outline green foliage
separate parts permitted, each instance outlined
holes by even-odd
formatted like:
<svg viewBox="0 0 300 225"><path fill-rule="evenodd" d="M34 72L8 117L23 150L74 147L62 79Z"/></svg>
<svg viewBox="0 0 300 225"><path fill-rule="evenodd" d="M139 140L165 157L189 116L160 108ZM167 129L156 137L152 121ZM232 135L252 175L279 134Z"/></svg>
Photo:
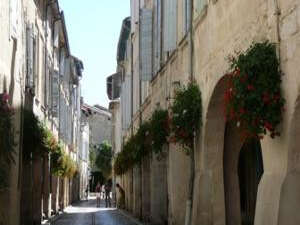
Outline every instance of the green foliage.
<svg viewBox="0 0 300 225"><path fill-rule="evenodd" d="M51 160L51 173L56 176L63 176L64 174L64 153L63 149L61 145L57 145L57 148L51 152L50 158Z"/></svg>
<svg viewBox="0 0 300 225"><path fill-rule="evenodd" d="M114 163L114 170L117 175L120 175L125 173L136 165L141 163L144 158L151 154L152 150L156 154L162 154L162 148L165 143L167 143L167 138L169 130L168 121L168 112L165 110L159 110L154 111L150 120L142 123L139 128L136 134L129 138L129 140L125 143L123 147L123 151L117 154Z"/></svg>
<svg viewBox="0 0 300 225"><path fill-rule="evenodd" d="M96 149L95 148L90 146L89 151L89 164L90 168L94 168L96 165L96 155L97 157L96 153Z"/></svg>
<svg viewBox="0 0 300 225"><path fill-rule="evenodd" d="M76 172L77 170L77 166L76 164L70 156L65 153L62 146L58 144L55 146L55 150L54 147L51 152L51 173L56 176L63 177L67 177L72 178Z"/></svg>
<svg viewBox="0 0 300 225"><path fill-rule="evenodd" d="M123 149L123 150L116 155L114 162L114 171L116 175L121 175L125 173L130 169L137 163L135 159L136 159L136 149L135 136L133 136L124 144Z"/></svg>
<svg viewBox="0 0 300 225"><path fill-rule="evenodd" d="M106 179L110 178L112 169L112 147L108 142L104 141L105 142L101 143L97 151L97 154L95 162L96 166L99 168L103 175Z"/></svg>
<svg viewBox="0 0 300 225"><path fill-rule="evenodd" d="M201 124L202 110L201 93L199 87L196 83L192 82L187 85L181 88L177 91L175 95L175 99L174 103L171 108L172 112L172 119L171 124L172 135L171 140L179 143L188 151L192 146L195 134L199 129Z"/></svg>
<svg viewBox="0 0 300 225"><path fill-rule="evenodd" d="M161 154L163 149L163 144L164 146L167 142L167 138L169 135L170 130L169 123L168 111L166 110L158 109L153 112L150 122L151 127L150 131L152 140L152 149L155 154Z"/></svg>
<svg viewBox="0 0 300 225"><path fill-rule="evenodd" d="M242 53L235 58L231 58L231 71L227 75L229 79L227 90L225 94L225 110L228 121L234 121L241 129L243 138L262 138L269 131L272 138L279 135L277 128L282 119L282 115L285 101L282 96L281 89L281 72L279 66L279 61L276 55L276 49L274 44L267 42L262 43L254 43L246 52Z"/></svg>
<svg viewBox="0 0 300 225"><path fill-rule="evenodd" d="M15 155L15 148L16 144L15 137L15 130L13 124L13 119L14 111L10 106L8 102L9 98L8 94L6 92L0 95L0 160L0 168L1 166L0 172L0 176L1 180L0 185L0 190L7 187L8 183L7 179L8 175L7 172L11 163L15 163L14 157Z"/></svg>
<svg viewBox="0 0 300 225"><path fill-rule="evenodd" d="M52 132L40 122L36 115L31 111L25 109L24 113L23 140L23 150L25 154L25 159L30 160L32 156L33 157L38 157L42 155L43 153L56 152L59 147L56 139Z"/></svg>
<svg viewBox="0 0 300 225"><path fill-rule="evenodd" d="M145 157L150 154L151 150L151 137L152 135L150 133L151 126L150 122L146 121L141 124L133 140L135 141L132 144L132 149L134 149L133 156L134 154L134 162L136 163L140 163L144 157Z"/></svg>
<svg viewBox="0 0 300 225"><path fill-rule="evenodd" d="M114 162L114 168L115 174L120 175L125 173L136 165L142 162L142 160L153 152L155 154L162 155L163 151L163 145L167 144L170 131L170 121L167 110L156 109L153 113L151 119L141 124L136 134L131 137L124 145L122 151L116 155ZM172 108L173 114L172 123L171 127L174 135L173 139L181 143L186 148L191 148L194 136L200 127L201 115L201 94L199 88L195 83L191 83L186 87L184 87L177 92L175 102Z"/></svg>
<svg viewBox="0 0 300 225"><path fill-rule="evenodd" d="M41 123L32 111L26 110L24 112L23 134L23 151L24 155L27 160L31 159L31 155L33 156L40 155L40 150L43 149L44 145L43 145L45 133L45 129Z"/></svg>

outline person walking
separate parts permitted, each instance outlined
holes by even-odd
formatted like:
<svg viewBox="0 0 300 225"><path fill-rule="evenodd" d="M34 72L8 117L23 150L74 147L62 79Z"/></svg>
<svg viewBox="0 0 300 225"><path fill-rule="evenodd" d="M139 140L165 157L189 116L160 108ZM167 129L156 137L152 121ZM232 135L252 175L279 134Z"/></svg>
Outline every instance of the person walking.
<svg viewBox="0 0 300 225"><path fill-rule="evenodd" d="M100 198L101 186L99 182L98 181L96 188L96 199L97 207L100 207Z"/></svg>
<svg viewBox="0 0 300 225"><path fill-rule="evenodd" d="M108 181L105 186L105 198L106 208L109 207L111 207L111 201L110 197L111 189L111 185Z"/></svg>
<svg viewBox="0 0 300 225"><path fill-rule="evenodd" d="M123 188L117 183L116 186L118 188L120 195L118 202L118 208L124 209L125 207L125 192Z"/></svg>
<svg viewBox="0 0 300 225"><path fill-rule="evenodd" d="M89 185L86 186L85 195L86 201L88 201L88 188L89 190L88 186Z"/></svg>

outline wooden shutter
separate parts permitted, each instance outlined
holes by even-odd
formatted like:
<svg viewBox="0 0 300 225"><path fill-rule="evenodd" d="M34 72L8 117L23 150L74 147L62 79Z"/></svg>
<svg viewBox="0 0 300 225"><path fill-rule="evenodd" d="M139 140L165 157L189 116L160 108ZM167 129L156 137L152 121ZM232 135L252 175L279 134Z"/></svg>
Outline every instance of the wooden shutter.
<svg viewBox="0 0 300 225"><path fill-rule="evenodd" d="M60 47L59 46L59 36L60 24L60 20L58 21L56 21L54 27L54 35L53 46L56 48Z"/></svg>
<svg viewBox="0 0 300 225"><path fill-rule="evenodd" d="M17 34L18 26L17 28L18 23L19 5L19 0L10 0L9 3L9 13L10 19L9 17L10 27L10 36L16 38L17 38Z"/></svg>
<svg viewBox="0 0 300 225"><path fill-rule="evenodd" d="M58 116L59 108L59 75L57 71L54 71L53 75L52 76L52 114L55 118L56 117Z"/></svg>
<svg viewBox="0 0 300 225"><path fill-rule="evenodd" d="M164 51L171 51L175 49L176 49L177 33L177 0L165 0L164 3L164 32Z"/></svg>
<svg viewBox="0 0 300 225"><path fill-rule="evenodd" d="M60 59L59 68L59 72L61 76L64 76L65 72L66 57L66 53L64 48L62 48L60 54Z"/></svg>
<svg viewBox="0 0 300 225"><path fill-rule="evenodd" d="M148 81L152 79L152 10L148 9L141 9L140 20L140 58L139 62L140 74L140 79L144 81Z"/></svg>
<svg viewBox="0 0 300 225"><path fill-rule="evenodd" d="M28 26L26 30L26 46L27 64L27 72L26 83L26 87L32 89L34 86L34 74L33 76L34 70L33 72L34 64L34 39L32 26Z"/></svg>
<svg viewBox="0 0 300 225"><path fill-rule="evenodd" d="M161 56L161 25L162 27L161 18L161 11L162 9L161 4L161 0L155 0L154 3L154 29L153 27L154 33L154 52L153 56L154 60L154 74L152 75L156 75L160 68Z"/></svg>
<svg viewBox="0 0 300 225"><path fill-rule="evenodd" d="M138 19L138 16L139 7L138 2L139 0L131 0L131 31L133 34L136 30L137 25L139 17Z"/></svg>
<svg viewBox="0 0 300 225"><path fill-rule="evenodd" d="M190 11L190 7L191 1L194 1L192 0L182 0L183 6L183 14L182 19L183 17L183 35L184 35L188 32L189 28L189 22L191 14Z"/></svg>

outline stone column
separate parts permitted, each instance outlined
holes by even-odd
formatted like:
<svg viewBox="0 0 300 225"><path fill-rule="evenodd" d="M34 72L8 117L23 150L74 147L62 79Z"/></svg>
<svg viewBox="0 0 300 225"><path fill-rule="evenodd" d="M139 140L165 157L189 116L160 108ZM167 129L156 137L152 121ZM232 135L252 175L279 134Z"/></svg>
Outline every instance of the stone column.
<svg viewBox="0 0 300 225"><path fill-rule="evenodd" d="M49 218L51 213L51 207L49 210L50 192L50 171L48 154L45 154L43 158L43 212L46 218Z"/></svg>
<svg viewBox="0 0 300 225"><path fill-rule="evenodd" d="M168 159L164 158L160 160L161 161L157 160L158 159L154 155L151 161L151 169L150 173L151 183L151 223L156 224L163 225L168 219L168 197L167 174L167 160Z"/></svg>
<svg viewBox="0 0 300 225"><path fill-rule="evenodd" d="M135 167L133 170L133 175L134 173L133 180L133 212L134 216L140 218L141 216L141 180L141 171L139 167Z"/></svg>
<svg viewBox="0 0 300 225"><path fill-rule="evenodd" d="M37 156L36 156L33 161L33 202L32 200L33 206L33 217L34 225L38 225L41 223L42 217L42 210L41 206L42 198L42 161L41 157Z"/></svg>
<svg viewBox="0 0 300 225"><path fill-rule="evenodd" d="M32 165L31 160L23 157L22 177L21 196L21 224L23 225L32 224L33 222L32 199L33 195L32 182Z"/></svg>
<svg viewBox="0 0 300 225"><path fill-rule="evenodd" d="M149 222L150 221L150 217L151 199L151 191L150 172L150 160L149 158L145 158L142 163L142 205L142 218L145 222Z"/></svg>

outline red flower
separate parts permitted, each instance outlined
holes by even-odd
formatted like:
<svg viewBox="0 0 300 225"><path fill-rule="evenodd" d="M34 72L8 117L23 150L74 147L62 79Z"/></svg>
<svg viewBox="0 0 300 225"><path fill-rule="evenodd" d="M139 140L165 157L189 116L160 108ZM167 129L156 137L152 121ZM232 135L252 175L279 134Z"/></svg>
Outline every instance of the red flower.
<svg viewBox="0 0 300 225"><path fill-rule="evenodd" d="M269 131L273 131L274 129L272 124L267 121L264 123L264 127L266 127Z"/></svg>
<svg viewBox="0 0 300 225"><path fill-rule="evenodd" d="M268 105L270 102L270 97L268 93L264 93L262 97L262 102L263 100L264 104Z"/></svg>
<svg viewBox="0 0 300 225"><path fill-rule="evenodd" d="M276 101L280 100L280 96L281 95L277 94L273 96L273 100Z"/></svg>
<svg viewBox="0 0 300 225"><path fill-rule="evenodd" d="M243 108L240 109L240 114L242 115L246 113L246 110Z"/></svg>
<svg viewBox="0 0 300 225"><path fill-rule="evenodd" d="M243 84L244 83L247 81L248 77L248 75L246 74L240 78L240 80Z"/></svg>
<svg viewBox="0 0 300 225"><path fill-rule="evenodd" d="M5 91L2 96L2 101L5 103L7 103L9 99L9 96Z"/></svg>
<svg viewBox="0 0 300 225"><path fill-rule="evenodd" d="M238 68L237 67L233 73L234 76L239 76L240 74L240 69Z"/></svg>
<svg viewBox="0 0 300 225"><path fill-rule="evenodd" d="M254 86L249 84L247 87L248 90L251 91L255 89Z"/></svg>

